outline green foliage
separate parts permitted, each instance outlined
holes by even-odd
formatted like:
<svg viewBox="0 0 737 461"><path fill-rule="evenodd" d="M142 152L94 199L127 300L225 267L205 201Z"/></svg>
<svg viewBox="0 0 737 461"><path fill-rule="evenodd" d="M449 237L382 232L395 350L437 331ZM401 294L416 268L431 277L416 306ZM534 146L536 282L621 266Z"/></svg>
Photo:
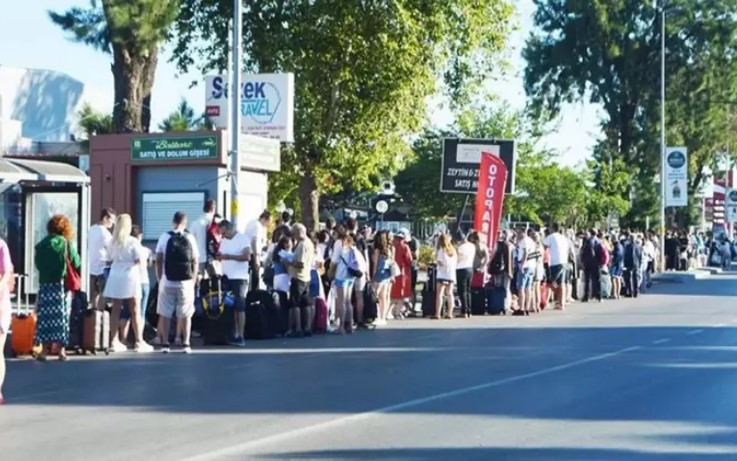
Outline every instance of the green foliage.
<svg viewBox="0 0 737 461"><path fill-rule="evenodd" d="M98 135L109 134L113 132L112 115L95 111L89 104L84 104L77 114L79 128L83 133L84 136L80 142L85 152L89 152L89 141L92 136Z"/></svg>
<svg viewBox="0 0 737 461"><path fill-rule="evenodd" d="M183 97L175 110L168 117L159 124L159 130L166 132L182 132L189 131L208 130L212 129L212 125L207 119L205 115L196 116L195 111Z"/></svg>
<svg viewBox="0 0 737 461"><path fill-rule="evenodd" d="M535 29L528 40L524 55L528 63L525 76L525 86L534 109L556 112L563 103L586 99L603 107L606 114L601 126L605 137L594 154L597 166L606 163L612 158L623 161L614 169L631 175L631 187L617 191L621 200L634 202L626 222L643 226L646 216L657 217L659 186L653 179L659 174L661 155L659 137L660 109L661 16L657 3L620 0L583 2L576 0L536 0ZM717 153L735 145L737 134L729 126L737 99L737 0L668 0L666 4L666 94L667 141L669 145L686 145L690 155L690 194L700 187L705 168L714 166Z"/></svg>
<svg viewBox="0 0 737 461"><path fill-rule="evenodd" d="M435 262L437 258L436 257L435 249L430 245L424 245L424 244L420 246L419 251L418 264L420 269L425 269L429 265Z"/></svg>
<svg viewBox="0 0 737 461"><path fill-rule="evenodd" d="M509 31L512 6L505 0L412 1L406 0L351 1L337 0L261 0L249 3L244 16L244 45L247 70L265 72L294 72L296 76L295 125L294 164L284 173L288 182L299 182L301 203L307 223L312 226L317 219L317 202L322 192L334 193L347 186L357 190L373 188L378 178L394 174L410 154L408 136L421 130L426 120L426 99L438 91L437 82L441 75L449 93L461 100L491 67ZM232 1L183 0L176 28L175 59L182 70L187 70L197 59L208 69L224 69L226 61L228 19L232 16Z"/></svg>

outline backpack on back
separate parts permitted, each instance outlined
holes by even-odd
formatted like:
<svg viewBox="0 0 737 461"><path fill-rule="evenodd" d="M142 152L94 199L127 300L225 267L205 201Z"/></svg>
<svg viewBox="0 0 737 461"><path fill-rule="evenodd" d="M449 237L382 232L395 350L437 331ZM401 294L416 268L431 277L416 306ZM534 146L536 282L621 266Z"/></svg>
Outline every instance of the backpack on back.
<svg viewBox="0 0 737 461"><path fill-rule="evenodd" d="M625 247L624 254L624 263L625 267L630 268L634 267L634 252L635 246L633 242L628 242Z"/></svg>
<svg viewBox="0 0 737 461"><path fill-rule="evenodd" d="M165 255L164 269L167 280L172 281L184 281L191 280L194 274L193 267L193 249L186 232L179 233L175 232L169 232L169 239L167 243Z"/></svg>
<svg viewBox="0 0 737 461"><path fill-rule="evenodd" d="M489 269L488 271L490 275L500 275L506 271L506 244L502 242L499 242L493 257L489 265Z"/></svg>

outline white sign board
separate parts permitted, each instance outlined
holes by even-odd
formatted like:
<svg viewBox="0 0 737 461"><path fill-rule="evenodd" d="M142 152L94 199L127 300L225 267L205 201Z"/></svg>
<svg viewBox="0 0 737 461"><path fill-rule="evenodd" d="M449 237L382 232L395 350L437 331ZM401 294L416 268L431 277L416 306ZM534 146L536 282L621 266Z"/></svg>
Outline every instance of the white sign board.
<svg viewBox="0 0 737 461"><path fill-rule="evenodd" d="M665 168L665 176L666 180L665 189L665 206L674 207L684 207L688 205L688 156L686 147L672 147L666 149Z"/></svg>
<svg viewBox="0 0 737 461"><path fill-rule="evenodd" d="M245 169L257 171L265 171L276 172L280 171L280 151L281 145L278 140L249 135L241 135L239 152L240 158L240 166Z"/></svg>
<svg viewBox="0 0 737 461"><path fill-rule="evenodd" d="M737 222L737 189L728 189L725 194L725 206L727 217L727 221L731 223Z"/></svg>
<svg viewBox="0 0 737 461"><path fill-rule="evenodd" d="M241 132L245 134L275 139L284 142L293 142L294 112L294 74L243 74L241 83L241 102L240 106L242 115ZM216 128L227 128L229 113L228 92L228 77L224 75L206 76L205 97L206 115Z"/></svg>

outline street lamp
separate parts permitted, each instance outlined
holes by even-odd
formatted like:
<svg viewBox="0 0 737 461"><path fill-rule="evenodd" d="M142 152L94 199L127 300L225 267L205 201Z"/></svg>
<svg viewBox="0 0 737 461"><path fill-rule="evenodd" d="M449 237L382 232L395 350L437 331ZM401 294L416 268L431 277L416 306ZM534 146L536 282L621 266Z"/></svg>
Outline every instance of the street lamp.
<svg viewBox="0 0 737 461"><path fill-rule="evenodd" d="M665 271L665 209L666 203L665 199L666 189L665 169L666 161L665 157L666 151L665 118L665 24L665 0L661 0L661 94L661 179L660 183L661 193L660 222L661 222L660 239L661 271Z"/></svg>

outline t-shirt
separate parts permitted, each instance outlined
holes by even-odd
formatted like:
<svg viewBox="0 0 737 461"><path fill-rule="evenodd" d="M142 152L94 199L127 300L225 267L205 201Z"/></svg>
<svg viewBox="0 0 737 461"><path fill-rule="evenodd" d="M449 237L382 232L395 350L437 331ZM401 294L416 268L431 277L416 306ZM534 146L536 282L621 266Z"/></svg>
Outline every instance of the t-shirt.
<svg viewBox="0 0 737 461"><path fill-rule="evenodd" d="M257 255L263 252L268 243L267 234L267 230L258 219L250 222L246 227L245 234L248 238L249 244L256 238L256 244L255 251Z"/></svg>
<svg viewBox="0 0 737 461"><path fill-rule="evenodd" d="M457 250L458 254L457 259L457 267L459 270L466 269L472 269L476 252L476 248L474 244L469 242L465 242L459 246Z"/></svg>
<svg viewBox="0 0 737 461"><path fill-rule="evenodd" d="M555 266L567 264L570 250L568 239L559 233L552 233L545 239L545 246L550 249L550 265Z"/></svg>
<svg viewBox="0 0 737 461"><path fill-rule="evenodd" d="M457 254L449 255L442 249L439 249L437 253L438 266L437 269L437 279L440 280L455 282L456 281L457 259Z"/></svg>
<svg viewBox="0 0 737 461"><path fill-rule="evenodd" d="M107 249L112 240L112 236L108 229L98 223L91 227L88 233L88 240L89 268L90 275L97 276L103 275L104 271L108 265L110 259L108 254Z"/></svg>
<svg viewBox="0 0 737 461"><path fill-rule="evenodd" d="M232 239L223 238L220 245L220 252L224 255L234 256L241 255L246 248L250 249L251 238L244 233L236 232ZM249 261L244 261L224 260L222 262L223 274L232 280L249 280L250 275L249 270Z"/></svg>
<svg viewBox="0 0 737 461"><path fill-rule="evenodd" d="M205 213L190 225L190 234L196 242L196 246L198 251L198 255L204 256L200 262L205 263L207 252L207 231L214 218L214 214Z"/></svg>
<svg viewBox="0 0 737 461"><path fill-rule="evenodd" d="M165 268L165 259L166 249L170 236L168 232L165 232L158 240L156 247L157 258L161 258L162 268ZM166 278L165 271L162 269L161 281L162 287L177 288L185 288L194 287L194 280L180 281L168 281ZM193 235L188 233L187 237L192 247L192 255L196 262L199 262L200 254L197 242ZM182 231L174 231L178 233Z"/></svg>
<svg viewBox="0 0 737 461"><path fill-rule="evenodd" d="M139 269L140 271L140 280L142 284L150 284L148 265L151 255L151 250L145 246L141 246L140 251Z"/></svg>
<svg viewBox="0 0 737 461"><path fill-rule="evenodd" d="M537 265L537 259L533 259L529 257L533 252L537 253L537 245L532 239L526 236L522 239L518 243L517 261L521 263L523 255L523 250L526 252L527 258L523 268L533 270L535 270Z"/></svg>
<svg viewBox="0 0 737 461"><path fill-rule="evenodd" d="M295 258L296 262L302 263L302 268L298 269L293 266L290 266L290 272L292 277L300 281L309 283L311 280L311 271L315 253L314 246L311 240L305 239L298 243L294 250Z"/></svg>

